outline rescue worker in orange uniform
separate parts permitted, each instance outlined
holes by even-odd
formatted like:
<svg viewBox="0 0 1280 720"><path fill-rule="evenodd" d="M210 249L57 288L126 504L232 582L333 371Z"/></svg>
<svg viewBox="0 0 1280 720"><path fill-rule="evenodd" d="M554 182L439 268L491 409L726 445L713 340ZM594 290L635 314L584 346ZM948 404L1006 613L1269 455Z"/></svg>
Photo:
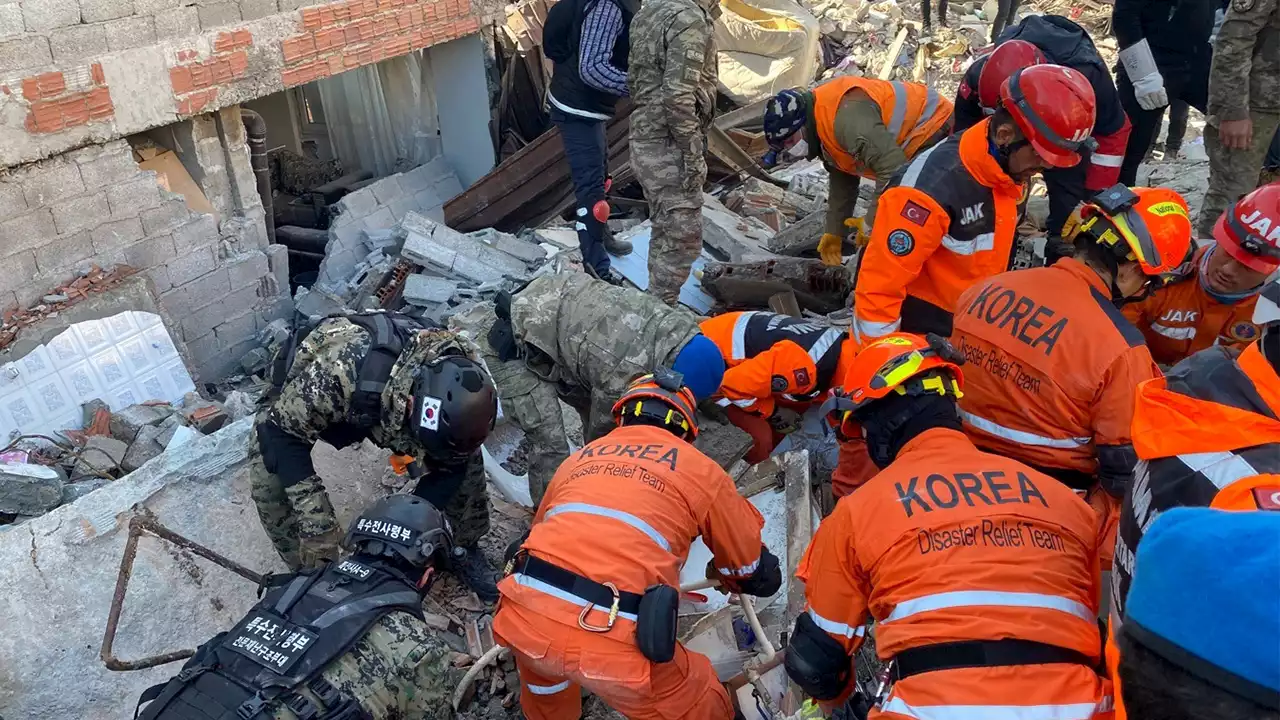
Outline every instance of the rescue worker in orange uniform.
<svg viewBox="0 0 1280 720"><path fill-rule="evenodd" d="M797 619L783 663L790 678L825 707L840 704L851 694L855 671L851 657L863 643L867 622L874 620L877 655L891 664L892 690L874 701L869 719L1109 718L1110 682L1096 673L1102 649L1096 617L1099 603L1098 528L1090 507L1067 488L1014 459L979 451L962 431L956 404L962 385L959 353L939 338L892 333L861 351L828 405L842 427L855 420L882 472L837 504L833 514L822 521L796 573L804 582L808 610Z"/></svg>
<svg viewBox="0 0 1280 720"><path fill-rule="evenodd" d="M778 153L804 139L811 159L821 155L829 175L829 189L826 216L818 251L826 265L841 264L841 247L848 228L863 228L863 220L853 220L862 177L876 181L876 191L869 204L865 225L873 224L877 199L899 168L926 149L942 141L951 133L952 103L924 84L895 82L855 76L840 76L823 82L811 90L799 88L783 90L766 104L763 125L770 150L762 163L767 167L774 165Z"/></svg>
<svg viewBox="0 0 1280 720"><path fill-rule="evenodd" d="M1280 204L1280 183L1271 183L1245 196L1219 218L1214 228L1215 245L1201 248L1172 282L1142 301L1124 306L1124 314L1142 331L1154 359L1163 366L1172 365L1194 353L1214 345L1222 345L1241 349L1259 337L1260 327L1251 321L1257 296L1266 278L1280 268L1280 215L1273 216L1270 211Z"/></svg>
<svg viewBox="0 0 1280 720"><path fill-rule="evenodd" d="M1011 259L1024 183L1047 167L1070 167L1080 162L1080 149L1087 147L1094 120L1094 93L1086 78L1075 70L1053 65L1037 65L1014 73L1001 87L1002 106L988 119L916 156L896 177L879 199L878 218L855 275L853 333L860 344L896 331L951 335L951 316L959 294L973 283L1008 269Z"/></svg>
<svg viewBox="0 0 1280 720"><path fill-rule="evenodd" d="M492 628L500 643L512 650L522 683L521 707L529 720L561 720L581 717L581 688L585 688L628 718L726 720L734 714L730 700L707 657L686 651L675 639L679 573L694 539L701 534L714 556L708 570L728 592L770 596L781 586L780 561L761 544L762 516L736 489L733 481L718 465L691 445L697 434L694 397L677 374L662 370L635 380L612 409L619 427L571 456L557 471L538 509L529 535L508 565L508 575L498 584L502 597Z"/></svg>
<svg viewBox="0 0 1280 720"><path fill-rule="evenodd" d="M1280 280L1272 280L1260 292L1252 322L1262 327L1261 337L1239 354L1224 346L1210 347L1176 364L1165 377L1146 381L1138 387L1132 427L1134 447L1139 460L1136 476L1121 509L1111 585L1110 630L1106 658L1114 680L1120 659L1115 643L1135 567L1134 557L1151 522L1167 509L1184 506L1204 506L1227 510L1280 510ZM1269 206L1256 208L1272 217L1280 218L1280 197L1268 194ZM1231 557L1223 557L1223 572L1230 573ZM1117 719L1126 717L1122 705L1117 705ZM1252 235L1254 242L1264 237Z"/></svg>
<svg viewBox="0 0 1280 720"><path fill-rule="evenodd" d="M960 405L965 428L978 447L1023 461L1085 495L1103 520L1111 541L1102 549L1103 570L1109 570L1119 501L1131 482L1135 460L1130 429L1136 385L1160 374L1136 328L1123 316L1117 304L1140 293L1181 264L1190 245L1191 223L1184 199L1167 188L1126 188L1118 185L1098 195L1067 223L1065 236L1075 244L1075 258L1063 258L1052 266L1002 273L969 289L960 297L953 340L970 363L968 390Z"/></svg>
<svg viewBox="0 0 1280 720"><path fill-rule="evenodd" d="M785 435L799 427L800 417L812 402L824 397L855 353L847 332L772 312L748 311L726 313L703 321L699 329L720 349L727 367L716 401L724 410L729 420L752 436L754 444L744 459L753 464L764 461Z"/></svg>

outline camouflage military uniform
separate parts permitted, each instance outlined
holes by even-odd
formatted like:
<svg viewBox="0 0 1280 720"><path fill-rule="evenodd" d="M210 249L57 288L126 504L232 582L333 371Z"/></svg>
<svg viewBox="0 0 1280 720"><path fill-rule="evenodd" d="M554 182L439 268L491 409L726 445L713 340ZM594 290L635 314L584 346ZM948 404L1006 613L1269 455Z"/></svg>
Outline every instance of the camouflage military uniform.
<svg viewBox="0 0 1280 720"><path fill-rule="evenodd" d="M558 399L563 399L583 414L583 434L587 443L613 430L612 407L631 380L661 365L668 367L690 339L700 333L697 317L682 308L669 308L650 295L597 280L576 272L539 277L515 295L510 306L514 337L523 348L524 358L502 362L487 341L488 330L495 320L491 309L485 312L475 330L484 360L490 369L505 412L525 431L529 441L529 482L534 504L539 503L553 474L569 453Z"/></svg>
<svg viewBox="0 0 1280 720"><path fill-rule="evenodd" d="M321 673L325 680L358 703L375 720L450 720L455 717L451 703L453 688L448 686L450 649L429 626L407 613L393 612L381 617L350 650L329 664ZM287 708L277 708L272 716L276 720L296 720L297 716ZM314 702L320 701L309 689L302 688L296 691Z"/></svg>
<svg viewBox="0 0 1280 720"><path fill-rule="evenodd" d="M714 114L717 74L717 62L712 31L720 10L717 0L645 0L631 23L628 88L636 106L630 119L630 154L632 166L651 206L652 230L649 253L649 291L671 306L677 302L680 290L702 246L702 188L706 176L705 149L707 129Z"/></svg>
<svg viewBox="0 0 1280 720"><path fill-rule="evenodd" d="M1234 202L1257 186L1264 158L1280 123L1280 0L1232 0L1217 36L1210 76L1208 108L1209 122L1203 135L1210 160L1210 180L1198 222L1199 236L1207 238L1220 215ZM1227 149L1222 147L1217 129L1218 123L1244 119L1252 120L1252 142L1248 149Z"/></svg>
<svg viewBox="0 0 1280 720"><path fill-rule="evenodd" d="M343 424L348 415L361 360L371 349L370 333L343 318L322 321L300 344L281 393L259 412L250 444L252 494L263 526L279 553L292 569L316 567L323 558L336 559L343 534L321 480L316 474L289 486L266 469L260 451L257 427L269 421L309 448L329 430ZM368 430L367 436L381 447L398 454L423 459L425 453L404 421L416 369L448 349L460 349L473 358L475 351L449 331L421 331L408 342L394 366L382 397L380 422ZM442 473L440 482L458 485L442 508L453 526L457 546L471 547L488 531L489 519L483 465L478 452L462 474Z"/></svg>

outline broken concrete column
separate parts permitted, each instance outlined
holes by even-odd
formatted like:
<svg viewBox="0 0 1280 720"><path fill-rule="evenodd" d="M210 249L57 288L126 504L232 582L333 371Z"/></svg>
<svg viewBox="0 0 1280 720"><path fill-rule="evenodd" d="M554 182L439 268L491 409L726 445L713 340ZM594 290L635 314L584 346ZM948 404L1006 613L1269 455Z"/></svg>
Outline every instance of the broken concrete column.
<svg viewBox="0 0 1280 720"><path fill-rule="evenodd" d="M97 475L101 473L115 473L121 466L130 445L113 437L101 436L89 436L81 452L74 469L74 476Z"/></svg>
<svg viewBox="0 0 1280 720"><path fill-rule="evenodd" d="M157 426L174 412L172 408L167 406L135 404L124 408L112 414L110 425L110 429L112 437L125 443L132 443L143 426Z"/></svg>
<svg viewBox="0 0 1280 720"><path fill-rule="evenodd" d="M516 257L476 239L459 233L444 225L410 211L405 215L400 231L406 236L400 255L416 264L437 269L448 275L476 283L501 281L505 275L521 276L529 272L526 263Z"/></svg>
<svg viewBox="0 0 1280 720"><path fill-rule="evenodd" d="M58 468L41 465L22 463L0 464L0 513L31 516L40 515L61 504L63 495L63 486L66 479Z"/></svg>
<svg viewBox="0 0 1280 720"><path fill-rule="evenodd" d="M456 293L459 287L458 282L439 277L419 274L415 274L407 276L403 292L403 298L405 302L416 306L429 307L445 303Z"/></svg>
<svg viewBox="0 0 1280 720"><path fill-rule="evenodd" d="M131 472L140 468L147 462L156 457L164 451L164 446L157 439L166 432L157 426L147 425L139 429L136 437L129 447L122 461L121 465L126 472Z"/></svg>
<svg viewBox="0 0 1280 720"><path fill-rule="evenodd" d="M707 263L702 279L703 289L730 309L756 309L767 306L771 296L783 292L794 292L801 308L824 314L846 307L848 297L852 290L852 281L849 271L842 266L830 267L817 260L787 257L780 257L765 261L737 263Z"/></svg>

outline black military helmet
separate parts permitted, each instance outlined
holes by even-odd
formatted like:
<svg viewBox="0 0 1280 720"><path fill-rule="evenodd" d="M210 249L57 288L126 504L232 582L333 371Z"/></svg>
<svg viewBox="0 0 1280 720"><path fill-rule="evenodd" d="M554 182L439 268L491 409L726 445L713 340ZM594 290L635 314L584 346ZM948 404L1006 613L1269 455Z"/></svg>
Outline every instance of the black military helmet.
<svg viewBox="0 0 1280 720"><path fill-rule="evenodd" d="M480 364L468 358L459 356L444 356L419 368L413 386L406 421L431 460L452 464L463 462L478 449L495 425L497 414L497 394L492 382Z"/></svg>
<svg viewBox="0 0 1280 720"><path fill-rule="evenodd" d="M400 557L414 567L422 568L430 564L440 564L448 559L453 549L453 532L445 515L427 500L408 494L395 494L384 498L368 508L353 521L343 543L359 552L375 556Z"/></svg>

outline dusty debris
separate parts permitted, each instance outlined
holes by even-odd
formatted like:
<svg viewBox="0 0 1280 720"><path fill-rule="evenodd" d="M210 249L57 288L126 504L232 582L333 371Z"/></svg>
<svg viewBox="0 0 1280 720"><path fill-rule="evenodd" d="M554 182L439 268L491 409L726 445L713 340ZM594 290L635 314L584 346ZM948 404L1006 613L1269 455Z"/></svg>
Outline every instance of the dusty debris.
<svg viewBox="0 0 1280 720"><path fill-rule="evenodd" d="M40 515L62 503L66 476L57 468L47 466L22 463L0 465L0 513L4 514L28 516Z"/></svg>
<svg viewBox="0 0 1280 720"><path fill-rule="evenodd" d="M27 309L12 309L4 311L0 325L0 349L7 347L17 338L23 328L34 324L46 317L52 316L82 301L90 295L108 290L136 272L133 268L126 265L117 265L108 271L95 264L89 270L70 282L56 288L53 293L44 297L44 302Z"/></svg>

